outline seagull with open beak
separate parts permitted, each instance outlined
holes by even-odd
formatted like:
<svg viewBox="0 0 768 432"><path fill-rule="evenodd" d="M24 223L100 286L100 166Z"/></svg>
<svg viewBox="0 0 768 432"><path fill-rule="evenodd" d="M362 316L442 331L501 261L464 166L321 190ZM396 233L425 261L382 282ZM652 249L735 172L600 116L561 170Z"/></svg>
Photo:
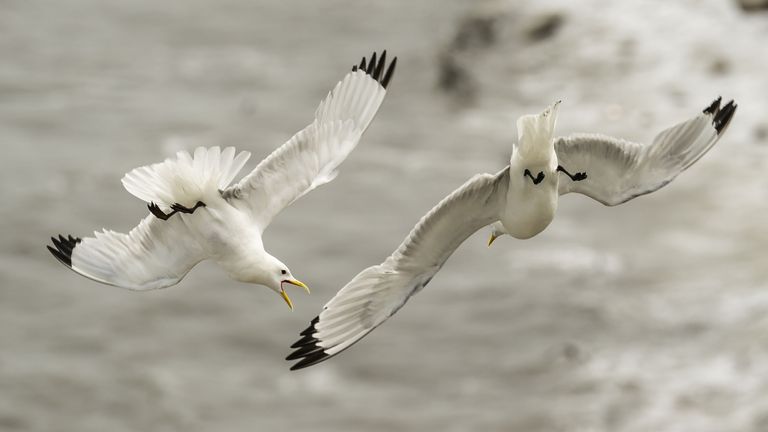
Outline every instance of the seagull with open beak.
<svg viewBox="0 0 768 432"><path fill-rule="evenodd" d="M230 185L251 155L247 152L236 153L234 148L200 147L190 154L183 150L163 162L137 168L125 175L122 182L127 191L147 203L149 214L128 234L105 230L83 239L70 236L53 237L49 250L59 261L77 273L99 282L134 290L149 290L175 285L200 261L211 258L235 280L266 286L279 294L292 310L293 304L285 289L285 284L298 286L309 292L308 287L293 276L287 266L265 250L261 235L277 214L303 195L335 178L340 165L354 149L384 100L387 86L394 73L396 58L388 63L385 51L378 59L375 53L352 68L319 105L313 121L270 155L237 183Z"/></svg>

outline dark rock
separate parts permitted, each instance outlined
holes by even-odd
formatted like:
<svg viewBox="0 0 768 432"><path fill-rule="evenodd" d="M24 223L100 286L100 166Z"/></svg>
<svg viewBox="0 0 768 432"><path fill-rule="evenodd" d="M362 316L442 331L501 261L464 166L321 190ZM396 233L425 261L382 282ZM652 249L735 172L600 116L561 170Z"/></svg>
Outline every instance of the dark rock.
<svg viewBox="0 0 768 432"><path fill-rule="evenodd" d="M473 50L486 48L493 45L497 40L496 24L497 20L497 16L468 16L463 18L454 37L449 49L459 51Z"/></svg>
<svg viewBox="0 0 768 432"><path fill-rule="evenodd" d="M757 126L756 126L754 130L754 135L755 139L761 143L765 143L765 141L768 141L768 124L761 124Z"/></svg>
<svg viewBox="0 0 768 432"><path fill-rule="evenodd" d="M725 75L729 73L731 69L731 64L726 59L720 58L715 58L710 65L710 72L715 75Z"/></svg>
<svg viewBox="0 0 768 432"><path fill-rule="evenodd" d="M455 98L457 102L464 104L471 103L476 99L478 87L472 75L471 66L476 55L494 45L498 39L496 26L501 15L495 14L482 14L475 12L465 16L460 20L455 35L444 49L438 54L437 63L438 74L436 87Z"/></svg>
<svg viewBox="0 0 768 432"><path fill-rule="evenodd" d="M438 62L438 88L453 95L462 102L470 102L475 99L477 92L477 85L468 70L461 64L460 60L449 52L446 52L439 55Z"/></svg>
<svg viewBox="0 0 768 432"><path fill-rule="evenodd" d="M590 356L590 352L578 344L574 342L566 342L562 348L561 355L566 361L571 362L581 363L588 360Z"/></svg>
<svg viewBox="0 0 768 432"><path fill-rule="evenodd" d="M737 0L739 4L744 11L749 11L768 10L768 0Z"/></svg>
<svg viewBox="0 0 768 432"><path fill-rule="evenodd" d="M552 38L560 29L565 22L565 18L560 12L553 12L540 15L534 18L532 22L526 31L526 35L529 40L537 42Z"/></svg>

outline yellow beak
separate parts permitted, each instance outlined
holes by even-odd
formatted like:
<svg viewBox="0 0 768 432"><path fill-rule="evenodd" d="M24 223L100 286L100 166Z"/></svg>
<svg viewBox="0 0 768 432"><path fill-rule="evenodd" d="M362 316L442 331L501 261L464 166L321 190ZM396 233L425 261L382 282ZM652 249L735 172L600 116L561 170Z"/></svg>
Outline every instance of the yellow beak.
<svg viewBox="0 0 768 432"><path fill-rule="evenodd" d="M490 247L495 240L495 239L499 237L493 234L495 233L491 233L488 241L487 246Z"/></svg>
<svg viewBox="0 0 768 432"><path fill-rule="evenodd" d="M291 284L303 288L309 295L310 291L308 286L302 282L294 279L287 279L282 281L282 282ZM285 290L281 286L281 289L279 293L292 311L293 309L293 304L290 298L287 294Z"/></svg>
<svg viewBox="0 0 768 432"><path fill-rule="evenodd" d="M280 294L281 296L287 304L290 309L293 310L293 304L290 298L285 291L286 290L281 289Z"/></svg>
<svg viewBox="0 0 768 432"><path fill-rule="evenodd" d="M290 279L288 280L284 280L284 282L303 288L309 295L310 291L310 290L308 286L302 282L294 279Z"/></svg>

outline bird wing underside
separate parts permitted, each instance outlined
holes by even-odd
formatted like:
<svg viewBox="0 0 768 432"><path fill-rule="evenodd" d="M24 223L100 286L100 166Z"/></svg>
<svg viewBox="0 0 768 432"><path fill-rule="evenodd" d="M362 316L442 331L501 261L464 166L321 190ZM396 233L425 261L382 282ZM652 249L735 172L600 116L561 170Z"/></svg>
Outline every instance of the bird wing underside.
<svg viewBox="0 0 768 432"><path fill-rule="evenodd" d="M106 230L94 233L94 237L81 239L70 236L61 236L52 238L54 245L47 248L59 261L79 274L99 282L133 290L147 290L167 287L178 283L191 268L206 257L201 247L189 232L183 221L178 217L163 221L150 214L127 234Z"/></svg>
<svg viewBox="0 0 768 432"><path fill-rule="evenodd" d="M277 213L311 190L334 179L339 166L356 146L384 100L386 89L394 71L396 58L387 66L385 51L377 61L375 52L368 63L365 59L343 78L320 104L315 114L315 120L267 157L247 176L236 185L224 191L223 196L239 207L250 212L262 230L266 228Z"/></svg>
<svg viewBox="0 0 768 432"><path fill-rule="evenodd" d="M286 359L299 360L291 369L300 369L323 361L343 351L361 339L399 310L408 299L428 284L432 278L459 245L474 232L498 219L504 204L509 180L509 169L505 169L495 175L486 174L475 176L443 200L421 219L396 251L381 264L365 269L340 290L326 305L322 311L301 334L302 338L291 347L296 350Z"/></svg>
<svg viewBox="0 0 768 432"><path fill-rule="evenodd" d="M574 181L561 173L559 194L574 192L584 194L606 205L613 206L654 191L666 185L710 150L728 126L737 107L732 101L721 108L719 97L699 115L665 130L658 134L651 145L644 145L602 135L592 134L577 134L556 139L555 147L559 164L568 171L586 173L586 179Z"/></svg>

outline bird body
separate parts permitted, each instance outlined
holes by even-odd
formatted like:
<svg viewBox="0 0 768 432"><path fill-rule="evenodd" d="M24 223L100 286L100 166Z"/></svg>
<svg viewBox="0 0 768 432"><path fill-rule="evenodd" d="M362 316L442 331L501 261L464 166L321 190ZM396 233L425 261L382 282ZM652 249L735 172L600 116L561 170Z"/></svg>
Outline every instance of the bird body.
<svg viewBox="0 0 768 432"><path fill-rule="evenodd" d="M508 235L520 239L528 239L543 231L553 220L558 204L558 177L555 172L556 162L554 168L548 165L536 167L537 172L543 172L545 177L537 186L528 181L522 182L516 179L509 182L504 209L499 215L499 220ZM509 165L510 177L517 176L526 169L524 161L514 157ZM522 202L527 203L523 206L518 204Z"/></svg>
<svg viewBox="0 0 768 432"><path fill-rule="evenodd" d="M553 133L559 101L540 114L523 116L517 123L519 137L517 145L513 149L509 165L510 177L504 209L499 215L498 219L508 234L519 239L526 239L534 236L544 230L551 223L557 208L559 178L556 171L558 165L553 143ZM526 181L518 181L522 176ZM527 204L523 206L518 204L522 202Z"/></svg>
<svg viewBox="0 0 768 432"><path fill-rule="evenodd" d="M202 244L206 255L223 269L232 279L242 282L266 285L271 279L271 274L278 272L270 269L287 267L265 250L261 235L261 231L247 213L243 212L226 200L219 196L210 200L211 204L206 203L206 207L190 215L183 214L179 215L189 227L192 234Z"/></svg>
<svg viewBox="0 0 768 432"><path fill-rule="evenodd" d="M148 290L176 285L200 260L211 259L219 265L235 280L264 285L281 295L290 308L294 307L283 287L284 282L309 290L306 285L294 278L286 265L265 250L261 234L280 211L311 190L334 179L339 166L356 146L384 100L387 86L394 72L396 58L387 66L385 50L378 59L375 52L368 61L365 57L339 82L317 108L314 120L266 158L249 174L235 184L230 185L250 157L248 152L235 153L235 148L197 148L192 154L182 151L160 163L137 168L125 175L122 182L127 191L147 203L150 214L127 234L106 230L84 239L60 235L48 249L59 261L77 273L99 282L133 290Z"/></svg>
<svg viewBox="0 0 768 432"><path fill-rule="evenodd" d="M179 218L188 232L188 236L199 245L202 255L220 265L230 277L238 281L265 285L271 282L271 274L281 272L276 267L287 268L281 262L266 252L261 237L262 228L256 224L250 213L237 206L238 200L227 200L222 193L251 156L247 151L235 156L235 149L231 146L222 151L217 147L208 148L198 147L191 156L185 151L178 152L175 159L168 159L161 163L135 169L125 175L122 181L128 191L163 212L170 212L175 206L191 208L198 202L206 204L192 213L178 213L172 217Z"/></svg>
<svg viewBox="0 0 768 432"><path fill-rule="evenodd" d="M551 221L557 208L559 196L571 192L582 193L606 205L616 205L661 188L694 163L714 145L727 127L737 107L732 101L721 108L719 97L700 114L659 133L649 146L594 134L581 134L553 138L558 102L540 114L521 117L518 121L518 143L514 146L509 165L495 174L477 174L443 199L420 220L396 250L380 264L363 270L348 283L329 301L292 346L294 350L286 360L298 360L290 369L299 369L319 363L338 354L360 340L398 311L415 294L425 287L463 241L483 227L492 224L490 243L504 233L524 240L541 232Z"/></svg>

